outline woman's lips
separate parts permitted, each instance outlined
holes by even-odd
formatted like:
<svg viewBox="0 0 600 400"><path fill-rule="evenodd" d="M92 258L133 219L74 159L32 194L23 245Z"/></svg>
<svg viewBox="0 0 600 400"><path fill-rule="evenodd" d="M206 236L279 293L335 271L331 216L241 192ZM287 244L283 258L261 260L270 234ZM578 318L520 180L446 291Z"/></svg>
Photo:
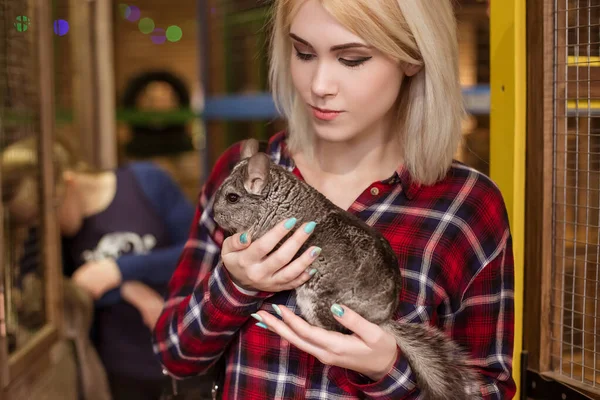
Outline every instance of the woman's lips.
<svg viewBox="0 0 600 400"><path fill-rule="evenodd" d="M322 109L312 106L311 107L313 114L317 119L325 121L329 121L333 120L342 113L342 111L338 111L332 110Z"/></svg>

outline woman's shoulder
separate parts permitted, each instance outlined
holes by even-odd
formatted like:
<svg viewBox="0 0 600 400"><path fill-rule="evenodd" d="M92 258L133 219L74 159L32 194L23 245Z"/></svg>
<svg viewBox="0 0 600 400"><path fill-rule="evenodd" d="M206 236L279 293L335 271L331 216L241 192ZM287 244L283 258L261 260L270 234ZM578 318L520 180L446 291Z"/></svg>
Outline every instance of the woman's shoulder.
<svg viewBox="0 0 600 400"><path fill-rule="evenodd" d="M510 233L510 227L508 214L502 192L496 183L486 174L460 162L454 162L445 179L441 184L440 191L444 192L456 225L463 233L462 238L470 243L476 242L482 248L484 253L492 253L496 251L498 246L505 242Z"/></svg>
<svg viewBox="0 0 600 400"><path fill-rule="evenodd" d="M444 197L453 202L456 206L460 206L470 208L472 212L483 213L489 212L494 210L503 214L507 211L502 193L498 186L489 176L474 168L458 161L454 161L445 178L436 184L435 192L444 193Z"/></svg>
<svg viewBox="0 0 600 400"><path fill-rule="evenodd" d="M510 232L508 215L504 199L501 190L492 179L483 173L471 167L460 162L453 162L445 178L431 186L421 188L415 200L415 205L425 209L432 217L444 222L448 236L454 239L448 242L453 249L457 246L473 250L477 248L479 253L492 254L497 250L497 246L504 243Z"/></svg>

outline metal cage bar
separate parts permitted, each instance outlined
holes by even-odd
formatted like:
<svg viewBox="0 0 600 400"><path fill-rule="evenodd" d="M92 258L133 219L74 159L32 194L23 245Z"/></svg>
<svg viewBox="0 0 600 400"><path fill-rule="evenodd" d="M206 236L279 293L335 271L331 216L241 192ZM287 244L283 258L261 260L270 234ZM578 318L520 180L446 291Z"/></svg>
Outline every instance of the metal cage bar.
<svg viewBox="0 0 600 400"><path fill-rule="evenodd" d="M524 244L525 172L526 88L526 57L525 44L526 0L505 0L503 1L491 1L490 20L491 115L490 138L490 176L498 185L503 195L509 216L513 240L515 285L514 298L515 320L513 362L513 376L517 384L518 391L515 398L519 398L520 388L523 317L523 285L524 269L523 264Z"/></svg>

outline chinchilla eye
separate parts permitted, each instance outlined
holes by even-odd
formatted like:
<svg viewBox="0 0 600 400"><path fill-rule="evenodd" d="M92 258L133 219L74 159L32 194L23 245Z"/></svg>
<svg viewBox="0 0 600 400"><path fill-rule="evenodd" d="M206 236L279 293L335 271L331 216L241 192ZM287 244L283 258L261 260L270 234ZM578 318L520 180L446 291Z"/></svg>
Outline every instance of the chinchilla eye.
<svg viewBox="0 0 600 400"><path fill-rule="evenodd" d="M227 201L231 203L235 203L239 200L239 196L237 194L233 193L230 193L226 195L226 197Z"/></svg>

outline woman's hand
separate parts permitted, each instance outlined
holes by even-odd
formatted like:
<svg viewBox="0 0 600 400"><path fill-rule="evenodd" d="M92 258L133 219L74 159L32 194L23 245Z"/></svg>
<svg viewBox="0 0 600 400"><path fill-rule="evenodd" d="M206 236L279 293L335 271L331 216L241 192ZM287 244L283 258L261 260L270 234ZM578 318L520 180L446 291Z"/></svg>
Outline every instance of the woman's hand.
<svg viewBox="0 0 600 400"><path fill-rule="evenodd" d="M148 286L138 281L127 281L122 284L120 289L123 299L133 305L140 313L146 326L151 330L153 329L164 307L164 301L160 294Z"/></svg>
<svg viewBox="0 0 600 400"><path fill-rule="evenodd" d="M91 261L86 263L81 266L73 273L72 278L74 283L88 292L96 300L103 296L106 292L119 286L122 280L121 273L117 264L113 259L108 258L100 261Z"/></svg>
<svg viewBox="0 0 600 400"><path fill-rule="evenodd" d="M324 364L331 365L353 370L366 376L375 381L379 381L390 371L398 356L398 347L393 336L376 325L366 320L350 309L337 305L332 305L332 311L337 321L354 333L350 335L325 330L311 325L285 307L274 305L275 311L282 316L283 322L265 311L260 311L252 316L262 323L264 327L278 334L292 344L315 357Z"/></svg>
<svg viewBox="0 0 600 400"><path fill-rule="evenodd" d="M312 222L302 225L273 253L269 254L293 227L297 221L293 218L282 222L270 230L255 242L244 233L234 235L224 240L221 253L222 261L233 280L237 285L249 290L255 290L269 292L276 292L293 289L305 283L317 271L309 267L319 254L321 249L317 247L311 247L295 260L290 262L295 255L313 231L316 224Z"/></svg>

